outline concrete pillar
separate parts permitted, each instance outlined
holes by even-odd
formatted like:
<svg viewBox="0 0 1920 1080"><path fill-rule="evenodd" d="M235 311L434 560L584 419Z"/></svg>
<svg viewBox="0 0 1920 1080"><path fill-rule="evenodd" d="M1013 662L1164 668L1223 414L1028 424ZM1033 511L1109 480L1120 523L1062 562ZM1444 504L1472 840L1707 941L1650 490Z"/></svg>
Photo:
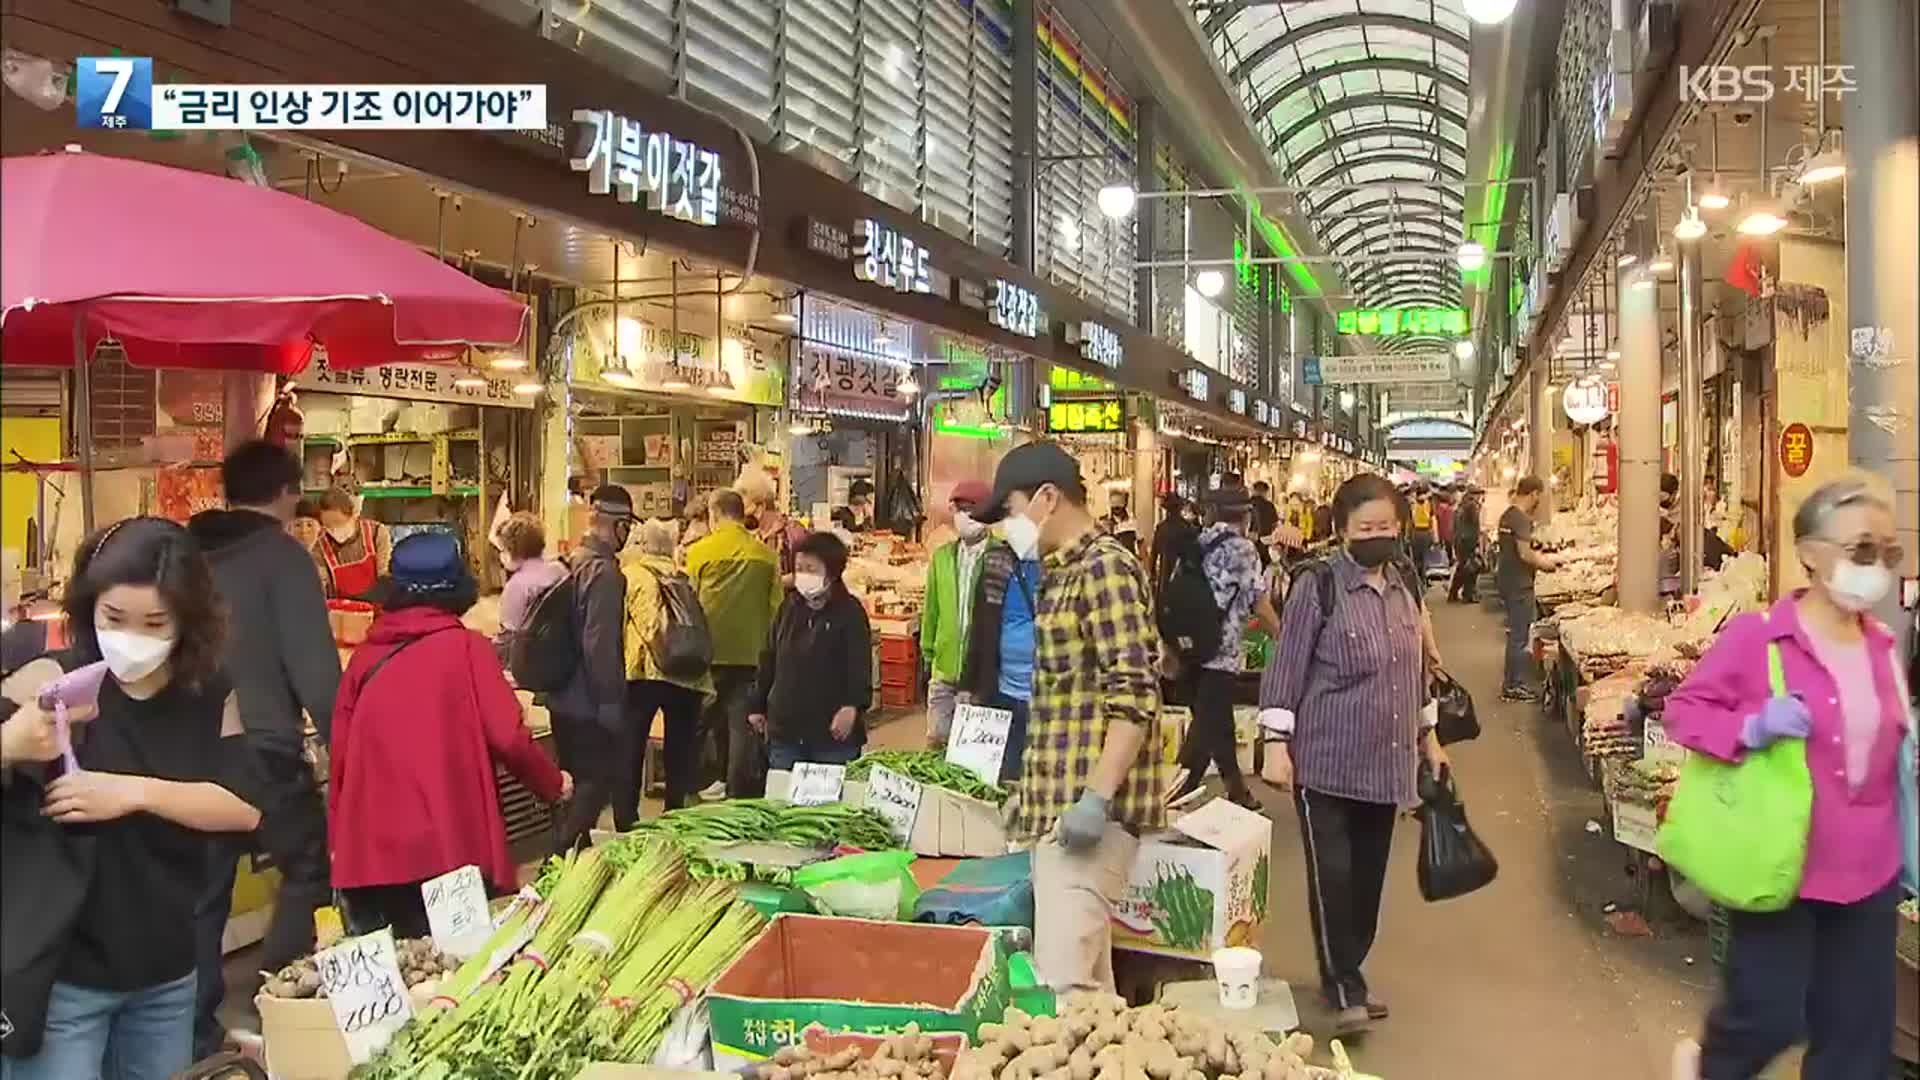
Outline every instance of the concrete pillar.
<svg viewBox="0 0 1920 1080"><path fill-rule="evenodd" d="M1620 275L1618 305L1620 320L1620 413L1616 425L1619 452L1618 577L1619 606L1626 611L1652 614L1658 608L1660 567L1659 538L1659 484L1661 473L1661 335L1658 287L1635 287L1650 272L1638 268Z"/></svg>
<svg viewBox="0 0 1920 1080"><path fill-rule="evenodd" d="M1680 495L1679 550L1682 593L1695 592L1702 571L1703 545L1702 497L1704 462L1703 428L1709 421L1703 416L1704 292L1699 244L1686 243L1678 253L1680 325L1679 329L1680 365L1677 418Z"/></svg>
<svg viewBox="0 0 1920 1080"><path fill-rule="evenodd" d="M1136 103L1135 150L1135 173L1133 180L1136 192L1144 193L1159 189L1157 166L1162 113L1156 101L1145 97ZM1137 202L1134 217L1136 259L1143 263L1155 261L1158 247L1159 200ZM1151 333L1155 332L1154 316L1156 301L1155 271L1148 269L1135 270L1135 325Z"/></svg>
<svg viewBox="0 0 1920 1080"><path fill-rule="evenodd" d="M1036 269L1036 230L1038 226L1039 174L1037 71L1037 0L1012 0L1010 33L1012 37L1012 127L1014 166L1012 261L1017 266L1030 271Z"/></svg>
<svg viewBox="0 0 1920 1080"><path fill-rule="evenodd" d="M1874 0L1846 0L1843 34L1857 89L1846 97L1847 273L1850 320L1850 391L1848 450L1853 465L1877 473L1895 488L1897 537L1908 554L1899 576L1912 580L1920 554L1920 406L1920 375L1915 360L1920 351L1920 73L1913 58L1920 53L1920 11L1915 4ZM1876 612L1904 640L1913 624L1901 609L1897 588Z"/></svg>
<svg viewBox="0 0 1920 1080"><path fill-rule="evenodd" d="M1529 365L1528 427L1527 431L1530 460L1525 471L1538 476L1547 487L1534 516L1541 523L1551 521L1559 489L1553 486L1553 441L1555 412L1549 366L1544 356Z"/></svg>

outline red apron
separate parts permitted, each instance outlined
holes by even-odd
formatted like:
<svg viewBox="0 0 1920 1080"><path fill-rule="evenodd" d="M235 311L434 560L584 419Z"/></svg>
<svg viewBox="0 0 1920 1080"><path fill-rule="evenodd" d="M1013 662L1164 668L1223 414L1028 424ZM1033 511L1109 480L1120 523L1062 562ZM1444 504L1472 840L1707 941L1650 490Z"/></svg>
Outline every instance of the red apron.
<svg viewBox="0 0 1920 1080"><path fill-rule="evenodd" d="M338 558L339 546L330 535L323 535L322 550L332 583L334 597L348 599L362 597L369 593L378 581L378 565L372 524L362 518L359 523L364 556L359 560L343 563Z"/></svg>

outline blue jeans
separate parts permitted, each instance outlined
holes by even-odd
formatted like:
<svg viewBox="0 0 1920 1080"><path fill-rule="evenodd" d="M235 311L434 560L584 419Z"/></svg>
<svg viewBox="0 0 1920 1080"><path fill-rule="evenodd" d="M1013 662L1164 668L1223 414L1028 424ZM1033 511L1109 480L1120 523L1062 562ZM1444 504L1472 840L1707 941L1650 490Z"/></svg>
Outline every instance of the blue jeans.
<svg viewBox="0 0 1920 1080"><path fill-rule="evenodd" d="M0 1080L166 1080L191 1065L197 976L190 974L174 981L132 992L102 991L58 982L52 987L42 1048L33 1058L0 1058Z"/></svg>
<svg viewBox="0 0 1920 1080"><path fill-rule="evenodd" d="M1538 619L1539 610L1533 589L1529 587L1522 590L1502 589L1507 627L1503 690L1531 689L1536 683L1535 664L1528 648L1531 624Z"/></svg>
<svg viewBox="0 0 1920 1080"><path fill-rule="evenodd" d="M791 770L796 763L804 761L826 764L847 764L858 758L863 750L863 743L829 740L816 743L784 740L770 740L768 747L770 769Z"/></svg>

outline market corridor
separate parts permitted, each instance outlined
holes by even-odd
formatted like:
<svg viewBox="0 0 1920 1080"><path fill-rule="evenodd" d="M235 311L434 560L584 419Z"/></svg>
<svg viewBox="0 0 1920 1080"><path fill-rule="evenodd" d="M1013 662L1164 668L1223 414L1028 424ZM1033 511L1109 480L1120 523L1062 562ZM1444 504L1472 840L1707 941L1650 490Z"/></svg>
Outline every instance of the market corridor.
<svg viewBox="0 0 1920 1080"><path fill-rule="evenodd" d="M1712 989L1712 972L1702 928L1657 920L1655 938L1623 938L1606 929L1602 908L1607 902L1631 903L1635 882L1625 875L1626 849L1584 827L1600 810L1601 798L1586 782L1568 734L1533 707L1498 702L1502 617L1475 606L1450 605L1433 589L1435 626L1451 673L1472 691L1484 731L1479 740L1450 748L1473 826L1501 860L1500 878L1478 894L1429 906L1414 887L1419 824L1404 817L1398 830L1379 937L1367 969L1370 981L1393 1015L1354 1047L1357 1067L1384 1080L1488 1080L1553 1076L1558 1080L1665 1077L1673 1040L1694 1028ZM1264 934L1268 971L1290 981L1308 1030L1324 1027L1306 910L1299 831L1293 810L1268 789L1262 792L1275 820L1273 891Z"/></svg>

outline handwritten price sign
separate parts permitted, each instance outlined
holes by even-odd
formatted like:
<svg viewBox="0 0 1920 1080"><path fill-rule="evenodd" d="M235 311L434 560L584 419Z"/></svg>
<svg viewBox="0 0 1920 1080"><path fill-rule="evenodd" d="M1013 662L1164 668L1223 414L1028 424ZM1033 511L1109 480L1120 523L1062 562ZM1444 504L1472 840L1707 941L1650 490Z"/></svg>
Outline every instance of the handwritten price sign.
<svg viewBox="0 0 1920 1080"><path fill-rule="evenodd" d="M412 1006L397 959L391 929L383 929L373 934L348 939L316 955L322 992L328 1000L353 1062L357 1065L369 1061L412 1016Z"/></svg>
<svg viewBox="0 0 1920 1080"><path fill-rule="evenodd" d="M484 881L477 867L470 864L423 883L421 889L434 945L441 952L464 960L479 950L492 932Z"/></svg>
<svg viewBox="0 0 1920 1080"><path fill-rule="evenodd" d="M968 704L956 706L953 729L946 752L946 760L972 772L987 784L997 784L1008 744L1012 714L1010 710Z"/></svg>
<svg viewBox="0 0 1920 1080"><path fill-rule="evenodd" d="M793 769L789 802L796 806L812 806L825 805L839 802L843 793L845 769L843 765L812 762L798 762Z"/></svg>
<svg viewBox="0 0 1920 1080"><path fill-rule="evenodd" d="M865 804L876 811L887 820L894 839L904 845L910 843L924 790L921 783L877 764L870 772Z"/></svg>

